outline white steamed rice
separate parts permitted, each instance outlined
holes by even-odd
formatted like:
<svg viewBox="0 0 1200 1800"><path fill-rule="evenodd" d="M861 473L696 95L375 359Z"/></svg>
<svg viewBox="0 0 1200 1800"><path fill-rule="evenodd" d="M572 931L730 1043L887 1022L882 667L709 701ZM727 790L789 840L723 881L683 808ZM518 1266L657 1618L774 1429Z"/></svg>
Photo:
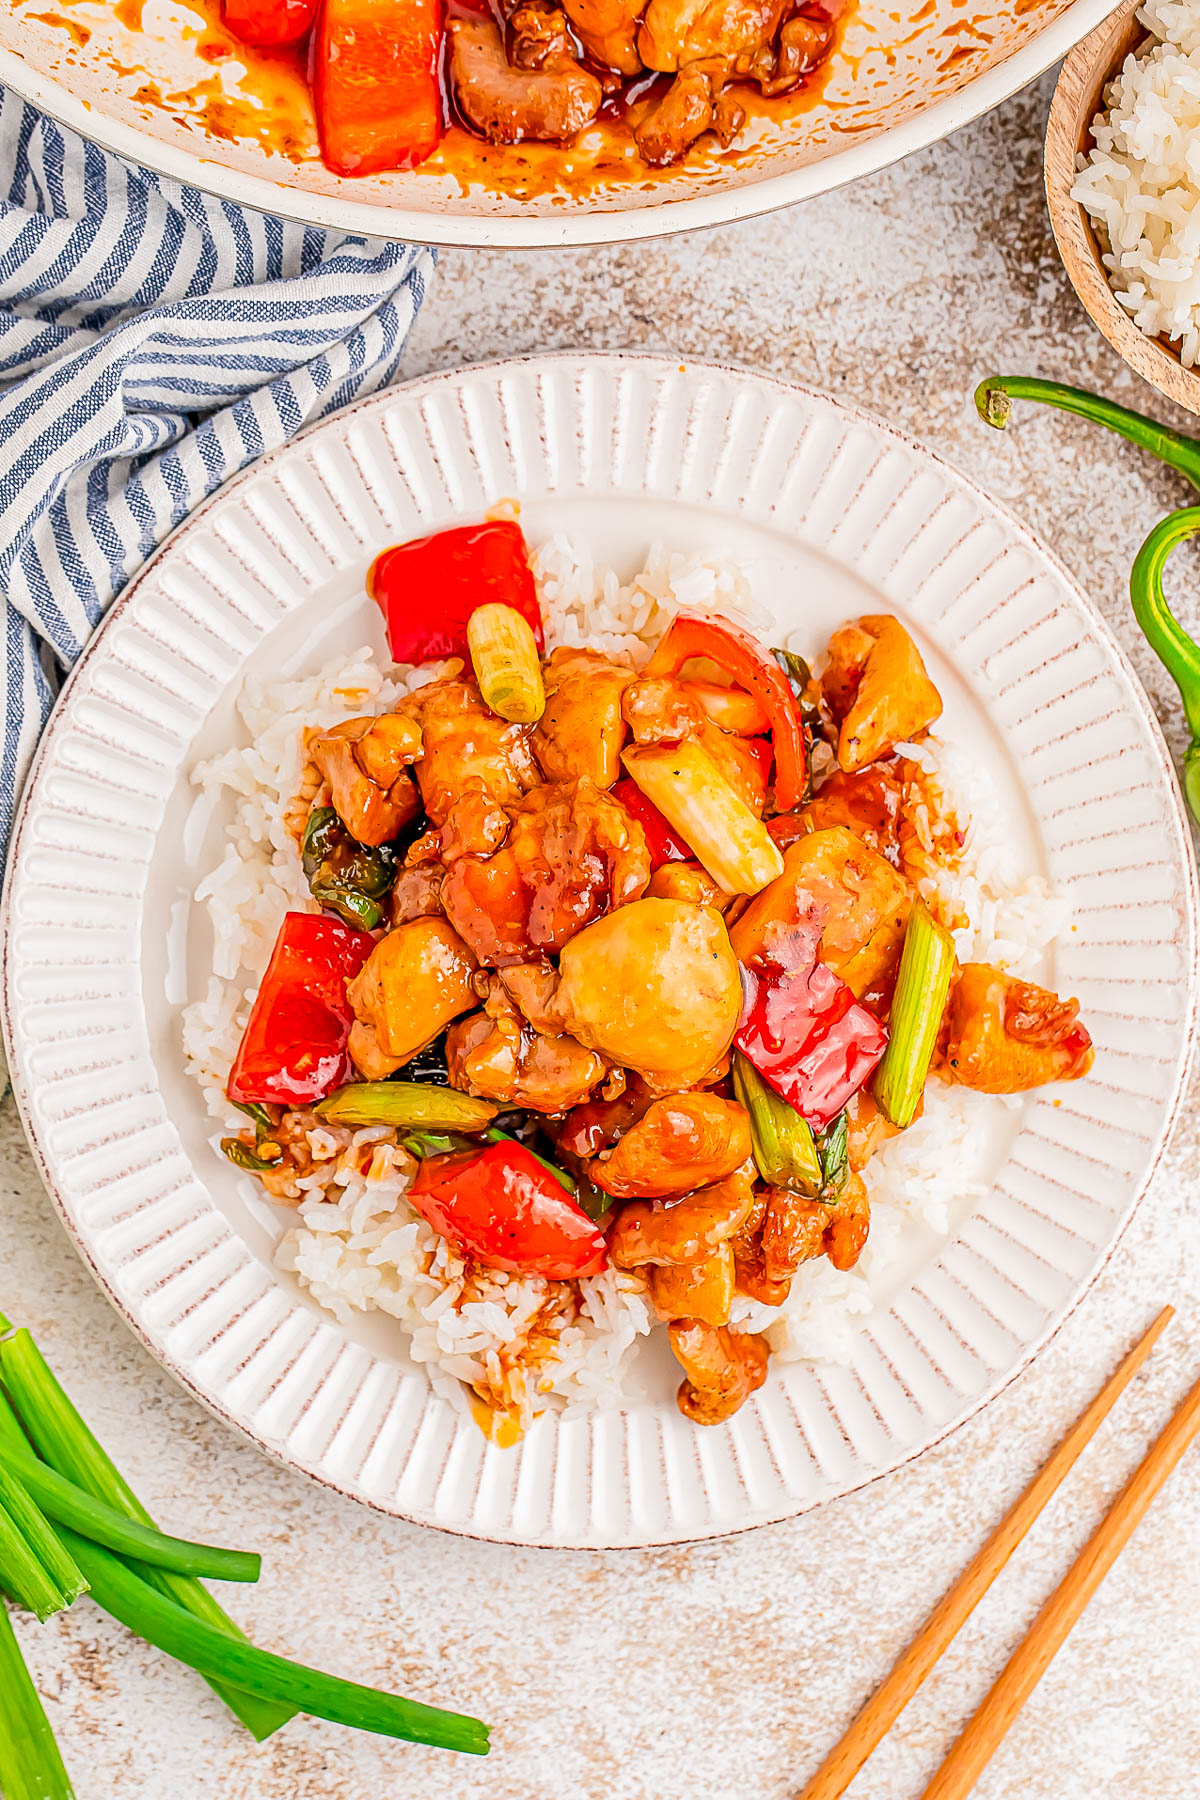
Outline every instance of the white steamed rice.
<svg viewBox="0 0 1200 1800"><path fill-rule="evenodd" d="M1144 333L1177 341L1182 364L1191 368L1200 358L1200 0L1148 0L1136 16L1160 40L1144 56L1129 55L1116 79L1104 91L1105 110L1093 123L1094 146L1081 164L1071 195L1084 207L1104 241L1103 259L1116 296Z"/></svg>
<svg viewBox="0 0 1200 1800"><path fill-rule="evenodd" d="M616 1406L637 1394L629 1353L657 1322L638 1276L610 1270L577 1286L469 1268L402 1200L408 1176L393 1156L387 1131L370 1127L350 1134L315 1131L309 1137L315 1168L277 1245L276 1260L319 1304L344 1321L374 1310L397 1319L411 1357L425 1366L435 1388L458 1407L469 1404L470 1386L528 1418L549 1403L569 1410ZM439 668L381 671L366 650L306 678L284 683L248 681L238 707L248 740L198 768L192 778L214 803L232 794L235 811L222 860L196 889L214 933L213 970L205 996L184 1010L183 1048L220 1130L235 1131L246 1122L224 1099L224 1082L284 911L313 909L287 820L302 781L301 730L391 705L399 694L435 677ZM884 1147L869 1165L872 1234L857 1269L840 1273L825 1259L803 1266L782 1309L740 1299L734 1322L765 1331L778 1358L845 1358L856 1320L872 1310L911 1259L949 1231L986 1191L988 1163L1009 1102L931 1082L923 1119ZM771 617L754 604L745 572L719 560L651 550L645 569L626 586L575 542L557 537L541 547L533 562L551 646L584 644L627 653L640 664L680 605L720 610L761 628ZM990 780L980 766L932 737L906 752L940 778L967 832L961 867L924 884L971 920L957 935L959 952L1035 977L1045 951L1069 922L1066 909L1040 877L1026 878L1007 846Z"/></svg>

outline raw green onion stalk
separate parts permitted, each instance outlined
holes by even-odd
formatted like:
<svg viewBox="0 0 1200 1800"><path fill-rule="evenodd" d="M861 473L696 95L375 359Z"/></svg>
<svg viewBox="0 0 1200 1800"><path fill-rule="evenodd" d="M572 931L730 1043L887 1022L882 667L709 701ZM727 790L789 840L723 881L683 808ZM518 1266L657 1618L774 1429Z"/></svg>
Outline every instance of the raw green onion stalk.
<svg viewBox="0 0 1200 1800"><path fill-rule="evenodd" d="M37 1690L27 1670L4 1604L0 1600L0 1790L7 1800L73 1800L73 1791Z"/></svg>
<svg viewBox="0 0 1200 1800"><path fill-rule="evenodd" d="M58 1474L137 1522L150 1527L155 1524L66 1396L27 1331L22 1330L0 1343L0 1380L35 1450ZM235 1639L245 1642L244 1635L203 1585L191 1577L139 1563L135 1565L139 1575L196 1616ZM238 1691L220 1680L210 1685L260 1742L286 1723L295 1710Z"/></svg>
<svg viewBox="0 0 1200 1800"><path fill-rule="evenodd" d="M823 1165L811 1127L789 1103L775 1093L740 1050L734 1050L731 1073L735 1095L749 1116L754 1160L764 1181L772 1186L791 1190L816 1199L824 1185Z"/></svg>
<svg viewBox="0 0 1200 1800"><path fill-rule="evenodd" d="M258 1649L247 1640L195 1578L199 1574L256 1580L259 1558L163 1537L60 1388L27 1332L15 1332L0 1314L0 1587L43 1619L90 1589L92 1600L136 1634L201 1674L260 1740L300 1711L382 1735L483 1756L488 1750L489 1729L478 1720L330 1676ZM72 1800L72 1790L4 1607L0 1599L0 1793L8 1800Z"/></svg>
<svg viewBox="0 0 1200 1800"><path fill-rule="evenodd" d="M890 1122L900 1128L910 1125L920 1102L946 1004L955 957L953 939L933 918L923 900L916 900L909 916L890 1016L888 1046L875 1074L874 1093L878 1105Z"/></svg>
<svg viewBox="0 0 1200 1800"><path fill-rule="evenodd" d="M0 1394L0 1470L7 1468L24 1486L48 1519L71 1526L84 1536L125 1556L196 1577L239 1582L257 1582L261 1572L261 1559L257 1554L196 1543L173 1537L131 1519L81 1489L36 1458L29 1443L6 1399Z"/></svg>

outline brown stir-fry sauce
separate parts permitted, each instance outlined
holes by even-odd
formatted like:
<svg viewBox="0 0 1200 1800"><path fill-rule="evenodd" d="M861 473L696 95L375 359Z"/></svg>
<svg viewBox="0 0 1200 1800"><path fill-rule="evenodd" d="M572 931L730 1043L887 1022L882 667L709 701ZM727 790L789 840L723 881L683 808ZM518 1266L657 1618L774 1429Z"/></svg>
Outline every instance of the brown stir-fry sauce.
<svg viewBox="0 0 1200 1800"><path fill-rule="evenodd" d="M794 807L778 810L782 771L778 718L749 687L690 679L689 669L636 671L619 657L560 648L540 662L546 705L534 724L497 717L465 665L400 700L393 713L308 734L305 794L315 811L331 808L358 847L392 844L396 865L365 962L349 986L351 1081L426 1080L430 1056L449 1088L491 1103L507 1125L584 1185L611 1264L644 1282L684 1372L678 1405L697 1424L726 1420L766 1377L767 1341L730 1323L741 1298L778 1306L818 1258L849 1270L868 1241L870 1159L897 1129L864 1084L809 1136L817 1158L811 1179L780 1171L765 1155L762 1122L734 1065L756 983L817 968L871 1032L886 1023L917 884L935 866L954 866L963 839L933 780L902 750L937 720L942 702L907 631L892 617L868 616L836 631L818 677L795 679L815 778ZM1085 1074L1092 1052L1075 1004L997 969L970 962L955 971L940 1026L934 1075L992 1094ZM776 6L725 10L742 35L709 43L709 12L653 0L641 24L616 0L568 0L573 35L636 75L648 37L665 65L684 69L689 44L732 66L744 58L766 82L783 57ZM736 893L678 842L626 773L646 748L703 749L710 787L692 798L703 808L720 788L778 871ZM272 1194L289 1198L289 1173L303 1166L309 1111L284 1111L271 1145L283 1158L263 1174ZM526 0L529 68L556 69L564 50L559 26Z"/></svg>

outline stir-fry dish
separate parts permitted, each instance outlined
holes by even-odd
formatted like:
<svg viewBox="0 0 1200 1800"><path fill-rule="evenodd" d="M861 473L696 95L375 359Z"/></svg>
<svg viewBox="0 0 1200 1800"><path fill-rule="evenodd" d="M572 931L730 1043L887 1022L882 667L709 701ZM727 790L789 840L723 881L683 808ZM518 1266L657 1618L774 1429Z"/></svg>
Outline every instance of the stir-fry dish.
<svg viewBox="0 0 1200 1800"><path fill-rule="evenodd" d="M652 646L545 644L543 611L519 524L501 517L386 550L370 576L403 680L380 709L305 725L282 860L308 894L284 916L224 1082L245 1123L221 1148L281 1206L307 1206L309 1248L294 1266L321 1298L321 1231L336 1230L347 1305L406 1257L415 1275L380 1298L420 1336L460 1321L441 1366L473 1387L485 1429L514 1436L539 1408L540 1375L579 1328L616 1330L610 1309L622 1297L662 1323L681 1370L677 1405L697 1425L726 1421L767 1378L770 1319L821 1265L853 1269L871 1232L871 1159L922 1115L928 1087L1002 1096L1086 1074L1093 1051L1076 1003L996 965L958 958L954 934L967 924L939 878L960 859L964 833L922 748L943 707L915 641L896 617L872 613L837 628L814 668L719 612L677 610Z"/></svg>
<svg viewBox="0 0 1200 1800"><path fill-rule="evenodd" d="M538 141L567 145L595 124L626 118L641 156L649 165L673 165L706 133L728 148L742 131L750 102L791 94L826 60L834 37L830 16L821 6L784 0L731 0L697 5L691 0L456 0L446 9L433 0L223 0L224 24L243 43L273 52L289 47L306 53L323 159L336 174L357 176L418 166L430 156L452 124L493 145Z"/></svg>

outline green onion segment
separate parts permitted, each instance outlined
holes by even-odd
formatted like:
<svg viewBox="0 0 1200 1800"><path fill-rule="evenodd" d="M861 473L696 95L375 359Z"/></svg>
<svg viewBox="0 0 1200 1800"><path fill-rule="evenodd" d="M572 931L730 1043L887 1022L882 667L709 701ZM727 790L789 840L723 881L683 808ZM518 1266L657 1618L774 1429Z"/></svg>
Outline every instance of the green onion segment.
<svg viewBox="0 0 1200 1800"><path fill-rule="evenodd" d="M28 1332L23 1330L0 1342L0 1379L26 1432L39 1454L63 1477L140 1524L153 1528L154 1522L68 1399ZM187 1611L225 1635L227 1646L246 1642L244 1635L211 1595L195 1578L138 1562L136 1572ZM218 1677L209 1683L259 1742L271 1735L293 1716L295 1709L240 1692ZM68 1544L79 1541L64 1527Z"/></svg>
<svg viewBox="0 0 1200 1800"><path fill-rule="evenodd" d="M195 1577L240 1582L256 1582L261 1572L261 1558L257 1554L197 1543L167 1535L127 1517L70 1482L35 1457L6 1399L0 1392L0 1471L6 1468L23 1484L47 1518L68 1526L117 1553Z"/></svg>
<svg viewBox="0 0 1200 1800"><path fill-rule="evenodd" d="M260 1650L193 1616L150 1587L118 1558L65 1528L66 1541L88 1577L96 1602L136 1635L215 1682L236 1681L241 1692L338 1723L400 1739L480 1755L488 1753L488 1728L480 1721L329 1676Z"/></svg>
<svg viewBox="0 0 1200 1800"><path fill-rule="evenodd" d="M917 899L909 916L889 1021L890 1041L874 1078L874 1097L889 1121L901 1129L911 1123L921 1099L946 1004L955 958L954 943L948 932L935 921L925 902Z"/></svg>
<svg viewBox="0 0 1200 1800"><path fill-rule="evenodd" d="M73 1791L37 1690L27 1670L4 1603L0 1600L0 1790L7 1800L73 1800Z"/></svg>
<svg viewBox="0 0 1200 1800"><path fill-rule="evenodd" d="M412 1082L386 1081L348 1084L318 1103L314 1110L321 1117L339 1124L363 1126L384 1125L413 1130L479 1131L490 1124L499 1109L491 1103L439 1085Z"/></svg>
<svg viewBox="0 0 1200 1800"><path fill-rule="evenodd" d="M764 1181L773 1187L786 1188L812 1198L818 1197L824 1182L822 1164L810 1126L790 1104L775 1092L740 1050L734 1050L731 1073L735 1094L749 1116L754 1160Z"/></svg>

